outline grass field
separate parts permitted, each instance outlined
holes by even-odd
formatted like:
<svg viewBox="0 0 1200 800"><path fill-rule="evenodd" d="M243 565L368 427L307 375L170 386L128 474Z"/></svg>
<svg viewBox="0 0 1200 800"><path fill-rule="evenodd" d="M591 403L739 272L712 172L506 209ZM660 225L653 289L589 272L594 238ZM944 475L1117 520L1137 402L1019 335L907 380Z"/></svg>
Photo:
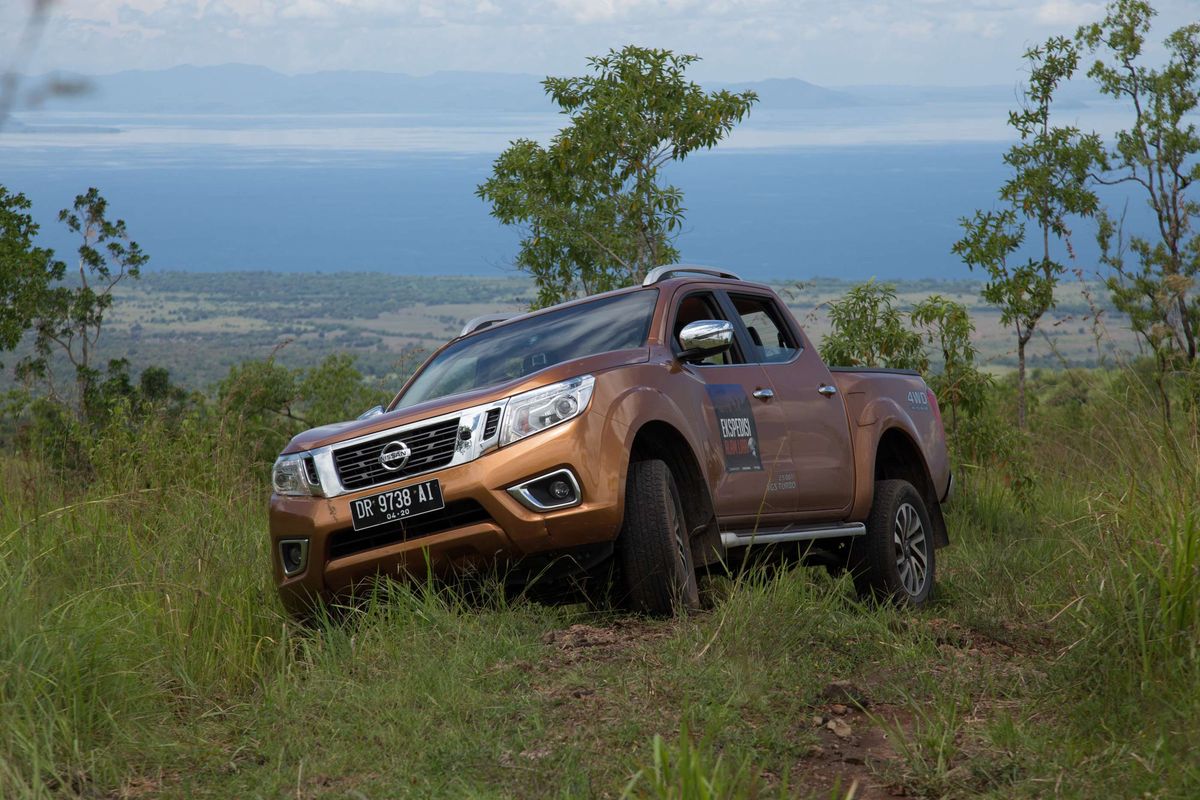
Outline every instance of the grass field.
<svg viewBox="0 0 1200 800"><path fill-rule="evenodd" d="M846 581L809 568L710 581L710 609L687 618L651 620L493 596L466 600L449 588L398 587L346 619L303 629L284 619L269 579L264 471L241 455L242 432L224 426L148 424L136 432L111 431L93 444L97 474L86 487L49 472L36 458L0 461L0 797L294 797L298 798L483 797L858 797L1200 797L1200 592L1200 453L1193 420L1165 436L1141 387L1120 372L1059 375L1075 389L1070 403L1051 402L1054 386L1040 385L1034 432L1022 452L1032 483L1013 481L1011 463L962 461L961 492L948 515L953 546L939 552L940 594L932 607L917 613L861 605Z"/></svg>

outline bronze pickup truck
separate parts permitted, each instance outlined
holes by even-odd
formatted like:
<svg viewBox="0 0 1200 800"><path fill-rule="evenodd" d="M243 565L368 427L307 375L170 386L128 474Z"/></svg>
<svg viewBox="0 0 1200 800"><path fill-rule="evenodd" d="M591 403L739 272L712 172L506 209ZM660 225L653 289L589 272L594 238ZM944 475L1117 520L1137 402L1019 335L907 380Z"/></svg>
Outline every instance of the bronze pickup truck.
<svg viewBox="0 0 1200 800"><path fill-rule="evenodd" d="M915 606L926 603L935 581L935 549L949 542L942 512L953 485L937 400L917 373L897 370L830 368L772 289L714 269L676 265L654 269L640 285L524 314L474 320L423 364L390 403L349 421L296 435L274 465L269 529L275 575L283 602L294 614L348 596L375 578L497 571L507 582L536 593L565 597L601 580L626 607L662 615L698 605L697 568L735 565L754 553L805 559L852 571L859 592Z"/></svg>

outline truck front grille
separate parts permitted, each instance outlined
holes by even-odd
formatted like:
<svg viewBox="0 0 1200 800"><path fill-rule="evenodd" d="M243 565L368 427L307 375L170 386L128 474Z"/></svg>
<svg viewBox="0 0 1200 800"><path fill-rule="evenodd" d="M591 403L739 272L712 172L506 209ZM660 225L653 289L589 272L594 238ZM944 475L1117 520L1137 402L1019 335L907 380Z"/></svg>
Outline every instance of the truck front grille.
<svg viewBox="0 0 1200 800"><path fill-rule="evenodd" d="M334 450L333 457L336 470L343 487L348 490L356 490L389 482L444 466L453 458L459 435L459 419L455 419L382 437L354 446ZM401 469L389 470L383 466L380 456L385 446L393 442L403 442L410 450L409 458Z"/></svg>
<svg viewBox="0 0 1200 800"><path fill-rule="evenodd" d="M406 522L399 521L361 531L347 530L335 534L331 537L328 557L332 560L386 545L427 536L453 529L488 521L492 519L485 509L474 500L461 500L449 503L442 509L415 517Z"/></svg>

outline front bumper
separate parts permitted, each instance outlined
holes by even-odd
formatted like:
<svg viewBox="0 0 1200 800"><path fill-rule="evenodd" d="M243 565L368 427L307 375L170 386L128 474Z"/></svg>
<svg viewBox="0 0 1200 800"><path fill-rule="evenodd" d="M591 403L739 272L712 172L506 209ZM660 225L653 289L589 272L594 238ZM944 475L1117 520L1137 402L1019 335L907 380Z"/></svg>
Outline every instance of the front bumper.
<svg viewBox="0 0 1200 800"><path fill-rule="evenodd" d="M275 577L284 605L294 613L349 592L359 583L379 575L418 577L500 567L534 555L614 541L620 529L623 511L621 490L627 465L618 461L619 448L604 447L604 420L598 413L586 412L574 420L485 454L474 460L385 485L332 497L296 497L272 495L270 506L271 551ZM383 525L375 537L353 532L349 508L353 500L432 479L440 480L445 509L409 519L409 529ZM577 506L538 512L527 507L511 489L537 476L565 468L576 478L582 500ZM285 575L280 553L281 540L307 539L307 564L295 575ZM346 541L370 538L348 548Z"/></svg>

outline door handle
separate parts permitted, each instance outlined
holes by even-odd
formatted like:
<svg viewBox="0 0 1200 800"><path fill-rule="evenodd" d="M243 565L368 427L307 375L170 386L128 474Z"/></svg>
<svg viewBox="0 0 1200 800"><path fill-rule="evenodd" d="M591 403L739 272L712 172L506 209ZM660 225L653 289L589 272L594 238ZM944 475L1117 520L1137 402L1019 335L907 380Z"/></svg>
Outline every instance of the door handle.
<svg viewBox="0 0 1200 800"><path fill-rule="evenodd" d="M826 397L832 397L838 392L836 386L828 384L821 384L817 390L822 395Z"/></svg>
<svg viewBox="0 0 1200 800"><path fill-rule="evenodd" d="M774 393L772 389L768 388L758 388L753 393L753 397L764 401L768 401L774 397Z"/></svg>

